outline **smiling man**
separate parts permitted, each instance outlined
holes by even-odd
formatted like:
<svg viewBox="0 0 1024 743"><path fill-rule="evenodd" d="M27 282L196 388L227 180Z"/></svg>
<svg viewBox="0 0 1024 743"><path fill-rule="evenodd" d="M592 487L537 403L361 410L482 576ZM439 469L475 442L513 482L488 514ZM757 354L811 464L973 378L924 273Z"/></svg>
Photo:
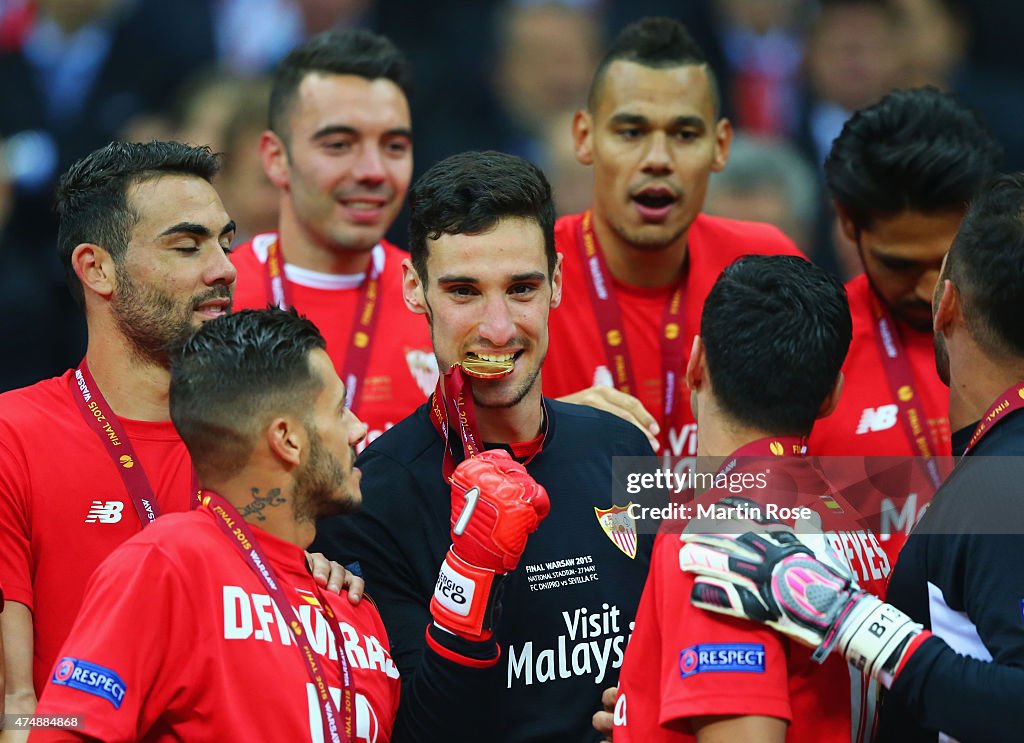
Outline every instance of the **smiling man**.
<svg viewBox="0 0 1024 743"><path fill-rule="evenodd" d="M545 394L602 407L642 427L665 454L691 456L696 454L696 429L683 379L687 356L698 327L703 302L722 269L743 254L800 254L792 242L773 226L711 217L701 213L710 175L725 168L733 129L720 114L718 85L704 55L681 24L668 18L648 18L624 28L595 71L586 107L577 112L572 126L578 160L594 169L594 198L591 210L558 220L555 241L564 256L565 301L551 318L552 348L545 375Z"/></svg>
<svg viewBox="0 0 1024 743"><path fill-rule="evenodd" d="M611 510L612 457L649 455L650 447L638 428L606 412L542 398L541 369L549 347L546 321L562 297L562 269L554 245L554 209L548 184L541 171L520 158L491 151L453 155L427 171L411 190L410 259L405 264L405 304L428 323L439 367L449 372L431 400L376 441L360 457L366 505L354 518L320 522L317 546L336 559L359 561L384 619L404 682L395 740L590 741L594 735L590 721L604 687L614 684L647 570L651 540L633 530L616 532L602 515ZM475 484L484 489L466 525L464 510Z"/></svg>
<svg viewBox="0 0 1024 743"><path fill-rule="evenodd" d="M407 254L383 239L402 206L411 179L413 166L412 127L407 95L409 72L407 60L386 37L355 29L320 34L293 50L275 71L269 109L269 128L261 137L260 150L266 175L279 192L279 231L261 234L237 249L231 258L238 270L237 308L294 307L315 322L326 338L328 351L349 391L351 408L369 425L368 443L423 402L436 382L437 371L425 327L402 308L402 260Z"/></svg>

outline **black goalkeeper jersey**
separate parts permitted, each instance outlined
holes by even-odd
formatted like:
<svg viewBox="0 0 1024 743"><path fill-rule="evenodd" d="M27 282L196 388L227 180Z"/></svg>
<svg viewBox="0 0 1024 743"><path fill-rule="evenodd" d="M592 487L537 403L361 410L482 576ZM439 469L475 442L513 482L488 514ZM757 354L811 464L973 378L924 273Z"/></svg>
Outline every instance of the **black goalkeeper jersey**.
<svg viewBox="0 0 1024 743"><path fill-rule="evenodd" d="M1024 740L1024 410L1010 413L984 436L969 456L961 460L934 498L900 554L890 582L888 600L936 634L913 655L882 702L879 743L911 743L953 740L992 743Z"/></svg>
<svg viewBox="0 0 1024 743"><path fill-rule="evenodd" d="M427 649L425 631L432 618L428 609L440 566L449 547L450 491L442 476L443 441L431 424L426 404L371 444L357 461L362 477L363 504L358 514L322 521L312 549L343 563L359 561L369 594L379 607L392 644L392 655L402 675L402 698L393 741L482 741L494 743L597 741L600 736L591 728L591 716L601 708L601 691L615 685L647 573L653 534L612 538L603 530L597 510L627 503L612 504L612 456L651 456L648 441L634 425L595 409L545 399L548 431L541 450L525 467L550 496L551 512L529 539L519 565L506 582L495 636L503 653L497 665L483 670L461 666Z"/></svg>

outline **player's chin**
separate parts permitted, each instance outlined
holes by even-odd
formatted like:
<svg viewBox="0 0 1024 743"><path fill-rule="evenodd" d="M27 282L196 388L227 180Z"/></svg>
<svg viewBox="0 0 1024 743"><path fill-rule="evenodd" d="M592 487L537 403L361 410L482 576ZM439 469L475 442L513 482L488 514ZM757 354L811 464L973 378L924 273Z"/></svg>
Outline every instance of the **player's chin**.
<svg viewBox="0 0 1024 743"><path fill-rule="evenodd" d="M362 495L358 483L341 489L331 498L320 503L317 512L317 519L322 518L352 514L358 511L362 504Z"/></svg>

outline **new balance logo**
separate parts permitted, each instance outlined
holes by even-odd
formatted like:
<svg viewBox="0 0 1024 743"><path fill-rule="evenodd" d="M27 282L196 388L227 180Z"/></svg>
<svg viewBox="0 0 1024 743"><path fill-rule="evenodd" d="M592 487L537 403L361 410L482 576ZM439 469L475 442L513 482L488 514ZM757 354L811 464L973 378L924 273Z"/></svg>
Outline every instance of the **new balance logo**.
<svg viewBox="0 0 1024 743"><path fill-rule="evenodd" d="M862 434L887 430L895 425L897 417L898 407L894 404L880 406L877 408L866 408L863 412L856 430L856 434Z"/></svg>
<svg viewBox="0 0 1024 743"><path fill-rule="evenodd" d="M121 520L124 503L117 501L108 501L106 502L94 500L85 519L85 523L116 523Z"/></svg>

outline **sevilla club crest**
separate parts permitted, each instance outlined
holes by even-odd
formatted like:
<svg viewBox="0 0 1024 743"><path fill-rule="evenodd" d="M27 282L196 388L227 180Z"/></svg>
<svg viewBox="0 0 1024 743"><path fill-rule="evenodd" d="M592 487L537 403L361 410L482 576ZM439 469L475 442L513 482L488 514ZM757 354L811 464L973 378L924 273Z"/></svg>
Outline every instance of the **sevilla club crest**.
<svg viewBox="0 0 1024 743"><path fill-rule="evenodd" d="M637 547L637 532L635 520L630 514L629 509L633 505L630 501L626 506L614 506L609 509L602 510L595 507L595 514L602 529L611 541L625 554L631 559L635 558Z"/></svg>

